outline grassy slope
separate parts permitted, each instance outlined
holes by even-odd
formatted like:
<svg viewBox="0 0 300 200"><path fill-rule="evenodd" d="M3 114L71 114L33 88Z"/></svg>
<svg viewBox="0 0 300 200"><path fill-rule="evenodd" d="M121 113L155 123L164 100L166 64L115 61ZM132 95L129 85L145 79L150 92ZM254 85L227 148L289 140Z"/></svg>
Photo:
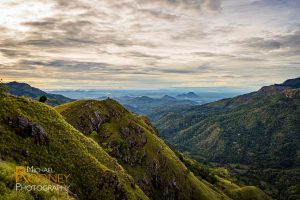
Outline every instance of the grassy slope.
<svg viewBox="0 0 300 200"><path fill-rule="evenodd" d="M92 140L86 137L66 122L61 115L48 105L21 97L17 97L9 95L0 96L0 153L1 159L7 161L21 165L29 165L29 166L53 168L57 173L67 173L71 174L71 191L77 194L80 199L105 199L112 198L119 199L123 198L130 199L147 199L144 193L134 184L132 179L117 162L114 158L110 157L99 145ZM49 139L49 143L44 145L36 145L30 137L24 138L16 134L13 129L8 126L6 121L8 117L18 117L21 116L25 117L31 121L40 125L45 129ZM24 150L29 153L24 154Z"/></svg>
<svg viewBox="0 0 300 200"><path fill-rule="evenodd" d="M68 103L57 107L57 110L64 116L66 120L76 128L95 140L112 155L118 158L119 162L134 178L139 186L143 189L146 194L155 199L171 198L186 199L226 199L225 195L214 190L208 185L194 176L178 158L175 154L157 135L156 131L145 117L139 117L129 112L122 106L114 100L109 99L104 101L84 100ZM99 116L98 121L101 125L96 128L91 128L91 125L98 120L96 116ZM122 135L122 129L129 129L129 136ZM147 143L141 145L144 135L147 139ZM135 143L136 145L130 146L130 143ZM114 153L117 149L119 154Z"/></svg>

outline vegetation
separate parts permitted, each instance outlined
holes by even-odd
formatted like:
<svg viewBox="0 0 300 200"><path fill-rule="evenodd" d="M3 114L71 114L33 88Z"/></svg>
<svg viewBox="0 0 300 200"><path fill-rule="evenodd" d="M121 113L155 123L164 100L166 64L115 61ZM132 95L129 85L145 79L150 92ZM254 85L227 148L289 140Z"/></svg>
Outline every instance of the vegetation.
<svg viewBox="0 0 300 200"><path fill-rule="evenodd" d="M182 162L187 166L188 170L192 172L200 179L208 182L217 190L224 193L228 196L233 199L245 200L249 199L264 200L272 199L266 195L263 191L256 187L252 186L246 186L242 184L234 177L229 172L226 168L219 167L215 167L204 165L190 158L189 156L176 152Z"/></svg>
<svg viewBox="0 0 300 200"><path fill-rule="evenodd" d="M70 124L83 133L94 140L99 144L112 156L118 159L118 161L132 176L140 187L150 198L155 199L224 199L229 198L221 192L206 184L206 181L202 181L196 178L193 173L181 173L189 171L176 155L159 137L155 129L146 118L137 116L129 112L117 102L111 99L102 101L90 100L84 100L73 102L56 107L56 108Z"/></svg>
<svg viewBox="0 0 300 200"><path fill-rule="evenodd" d="M3 200L10 200L14 199L31 200L37 199L44 200L50 199L69 200L75 200L75 198L71 196L64 190L54 190L50 192L48 189L48 191L40 190L42 191L33 190L29 192L18 192L14 187L16 181L15 178L15 173L16 165L13 163L2 161L0 161L0 199ZM49 183L54 186L55 184L53 183Z"/></svg>
<svg viewBox="0 0 300 200"><path fill-rule="evenodd" d="M243 181L247 184L254 184L258 185L274 198L289 199L299 199L300 195L299 175L300 161L300 99L299 78L297 79L288 81L283 84L264 87L259 91L229 99L226 99L200 106L196 106L185 109L163 112L151 116L155 122L162 137L177 149L188 154L200 162L219 163L222 165L227 164L235 164L227 167L233 172L239 175L241 181Z"/></svg>
<svg viewBox="0 0 300 200"><path fill-rule="evenodd" d="M117 102L111 99L104 101L82 100L69 103L59 106L56 111L51 107L37 101L5 94L0 100L0 161L0 196L4 199L13 199L15 195L22 199L64 199L71 194L71 198L88 199L201 199L246 199L242 189L235 198L223 189L224 185L221 181L209 182L205 179L215 176L210 169L207 177L201 178L197 172L197 167L186 167L182 160L158 137L158 133L145 116L137 116L129 112ZM52 168L55 172L70 174L69 193L63 192L52 193L46 192L20 192L16 193L12 181L14 181L13 172L16 165L33 166L43 168ZM255 191L253 188L250 198L260 200ZM57 111L62 112L63 117ZM195 162L189 166L195 166Z"/></svg>
<svg viewBox="0 0 300 200"><path fill-rule="evenodd" d="M44 95L39 98L39 102L45 103L47 101L47 97Z"/></svg>
<svg viewBox="0 0 300 200"><path fill-rule="evenodd" d="M51 168L58 173L65 173L70 174L70 191L75 194L81 199L148 199L147 197L134 182L131 176L119 165L115 159L111 157L97 144L92 140L86 137L70 125L52 108L42 103L21 97L17 97L9 95L5 95L0 101L0 159L17 165L32 166L43 168Z"/></svg>

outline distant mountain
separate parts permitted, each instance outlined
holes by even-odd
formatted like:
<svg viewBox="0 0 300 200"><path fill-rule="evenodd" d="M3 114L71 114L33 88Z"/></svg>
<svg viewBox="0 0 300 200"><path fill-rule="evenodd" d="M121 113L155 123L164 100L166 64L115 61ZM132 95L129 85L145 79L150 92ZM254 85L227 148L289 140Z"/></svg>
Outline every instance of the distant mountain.
<svg viewBox="0 0 300 200"><path fill-rule="evenodd" d="M199 98L199 96L193 92L188 92L188 93L177 95L178 98L189 98L187 99L191 98L191 99L195 98Z"/></svg>
<svg viewBox="0 0 300 200"><path fill-rule="evenodd" d="M99 100L104 100L110 97L106 96L102 96L97 98Z"/></svg>
<svg viewBox="0 0 300 200"><path fill-rule="evenodd" d="M164 95L161 99L163 101L177 101L177 99L173 97L168 95Z"/></svg>
<svg viewBox="0 0 300 200"><path fill-rule="evenodd" d="M279 85L293 88L300 88L300 76L299 78L291 79L288 80L281 84Z"/></svg>
<svg viewBox="0 0 300 200"><path fill-rule="evenodd" d="M163 138L180 151L186 152L199 161L228 164L228 168L240 176L241 180L248 184L254 184L258 185L274 197L278 199L299 199L300 195L300 89L299 82L300 78L297 78L286 81L281 84L266 86L255 92L226 99L199 106L193 106L185 108L169 110L152 114L151 117Z"/></svg>
<svg viewBox="0 0 300 200"><path fill-rule="evenodd" d="M130 101L132 100L133 102L140 103L140 102L143 103L150 103L156 100L154 99L146 96L142 96L140 97L136 97L132 99L133 98L129 99L131 98L127 99Z"/></svg>
<svg viewBox="0 0 300 200"><path fill-rule="evenodd" d="M57 105L69 102L75 100L66 97L62 95L54 94L47 93L37 88L35 88L29 85L30 84L15 82L10 82L5 84L9 87L9 93L18 96L22 96L29 97L34 99L38 99L40 97L44 95L46 96L48 100L46 102L47 104L52 105Z"/></svg>
<svg viewBox="0 0 300 200"><path fill-rule="evenodd" d="M163 97L159 98L151 98L147 96L135 97L128 97L128 96L117 98L118 101L125 106L129 110L138 114L142 114L147 115L152 112L156 110L162 110L173 107L183 107L193 105L197 105L197 103L193 101L189 100L180 100L168 95L164 95Z"/></svg>

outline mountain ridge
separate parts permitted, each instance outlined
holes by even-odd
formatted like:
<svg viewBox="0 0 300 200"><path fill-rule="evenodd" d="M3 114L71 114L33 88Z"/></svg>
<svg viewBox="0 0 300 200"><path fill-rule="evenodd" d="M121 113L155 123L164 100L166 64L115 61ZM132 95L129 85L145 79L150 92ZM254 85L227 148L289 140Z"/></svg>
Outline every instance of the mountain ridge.
<svg viewBox="0 0 300 200"><path fill-rule="evenodd" d="M190 99L195 98L199 98L199 96L195 93L193 92L190 92L186 93L177 95L178 98L192 98Z"/></svg>
<svg viewBox="0 0 300 200"><path fill-rule="evenodd" d="M132 97L121 98L121 97L116 99L131 111L136 113L139 114L146 115L157 109L164 109L172 107L184 107L190 105L195 105L198 103L193 101L185 99L177 99L174 97L167 95L162 96L164 97L158 98L153 98L146 96L136 97L130 98Z"/></svg>
<svg viewBox="0 0 300 200"><path fill-rule="evenodd" d="M143 116L137 116L124 108L116 101L112 99L101 100L103 101L89 100L82 100L61 105L56 107L57 111L61 113L68 122L88 137L92 138L123 166L135 180L136 184L152 199L226 199L230 198L235 199L248 199L244 195L247 190L249 194L248 197L255 199L270 199L261 190L255 187L241 186L235 185L233 191L233 185L226 180L228 177L219 178L212 182L208 182L216 175L211 175L201 166L193 164L189 164L189 169L185 165L186 163L179 154L175 152L165 144L163 140L159 138L156 128L152 126L149 120Z"/></svg>
<svg viewBox="0 0 300 200"><path fill-rule="evenodd" d="M47 104L52 105L58 105L64 103L71 102L69 101L74 101L74 99L71 99L62 95L48 93L44 91L37 88L33 87L26 83L22 83L14 81L13 82L5 83L5 84L9 89L9 93L18 96L23 96L32 98L37 99L42 96L46 96L48 98L46 102Z"/></svg>
<svg viewBox="0 0 300 200"><path fill-rule="evenodd" d="M200 181L192 174L188 173L186 175L179 173L188 170L179 160L176 156L161 139L157 136L158 134L155 129L146 118L133 115L111 98L103 101L87 100L83 100L78 102L70 103L56 107L56 108L65 118L68 122L86 135L89 136L99 143L100 146L107 150L109 154L117 159L135 179L137 184L141 187L146 194L153 199L177 199L219 199L227 197L219 194L204 183Z"/></svg>

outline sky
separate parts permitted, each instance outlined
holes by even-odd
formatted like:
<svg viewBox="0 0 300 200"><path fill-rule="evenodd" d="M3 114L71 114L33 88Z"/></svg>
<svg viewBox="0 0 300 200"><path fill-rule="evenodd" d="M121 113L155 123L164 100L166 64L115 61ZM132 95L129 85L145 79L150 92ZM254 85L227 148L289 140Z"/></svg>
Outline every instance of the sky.
<svg viewBox="0 0 300 200"><path fill-rule="evenodd" d="M0 77L5 82L14 81L25 82L37 87L51 89L153 89L173 87L220 87L256 89L262 86L282 82L286 79L300 77L300 0L294 0L111 0L1 0L0 7Z"/></svg>

